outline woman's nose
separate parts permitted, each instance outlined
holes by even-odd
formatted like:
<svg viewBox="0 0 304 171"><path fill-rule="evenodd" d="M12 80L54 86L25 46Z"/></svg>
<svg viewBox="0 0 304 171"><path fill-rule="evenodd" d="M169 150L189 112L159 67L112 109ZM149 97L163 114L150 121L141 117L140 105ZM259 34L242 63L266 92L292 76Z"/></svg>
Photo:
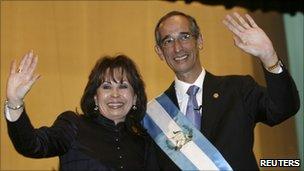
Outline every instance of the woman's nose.
<svg viewBox="0 0 304 171"><path fill-rule="evenodd" d="M115 97L119 97L120 95L119 89L117 88L113 88L111 92L111 96Z"/></svg>

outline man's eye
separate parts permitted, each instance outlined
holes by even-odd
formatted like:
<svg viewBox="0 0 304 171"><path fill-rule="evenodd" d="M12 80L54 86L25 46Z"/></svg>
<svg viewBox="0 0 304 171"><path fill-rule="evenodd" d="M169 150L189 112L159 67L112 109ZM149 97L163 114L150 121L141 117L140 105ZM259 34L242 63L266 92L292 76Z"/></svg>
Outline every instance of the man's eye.
<svg viewBox="0 0 304 171"><path fill-rule="evenodd" d="M165 39L163 42L164 46L165 45L171 44L174 40L171 38L167 38L169 39Z"/></svg>
<svg viewBox="0 0 304 171"><path fill-rule="evenodd" d="M191 38L190 34L185 34L181 35L181 40L189 40Z"/></svg>

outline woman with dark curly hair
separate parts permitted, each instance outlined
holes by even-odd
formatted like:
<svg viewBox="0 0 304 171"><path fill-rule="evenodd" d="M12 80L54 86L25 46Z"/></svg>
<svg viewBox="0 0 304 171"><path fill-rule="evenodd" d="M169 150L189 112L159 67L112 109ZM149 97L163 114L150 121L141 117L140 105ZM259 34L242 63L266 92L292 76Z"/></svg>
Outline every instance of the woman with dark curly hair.
<svg viewBox="0 0 304 171"><path fill-rule="evenodd" d="M145 92L144 84L132 60L126 56L120 55L113 57L106 56L98 60L92 70L81 100L81 108L84 114L78 114L71 111L67 111L60 114L52 126L35 129L30 122L29 118L25 110L23 99L32 86L39 77L39 75L34 73L37 63L37 58L32 51L23 57L17 70L16 62L13 62L7 85L7 100L5 106L5 113L7 120L9 135L17 151L25 156L35 158L41 158L59 156L60 162L60 170L158 170L159 166L156 155L156 146L140 123L145 114L147 98Z"/></svg>

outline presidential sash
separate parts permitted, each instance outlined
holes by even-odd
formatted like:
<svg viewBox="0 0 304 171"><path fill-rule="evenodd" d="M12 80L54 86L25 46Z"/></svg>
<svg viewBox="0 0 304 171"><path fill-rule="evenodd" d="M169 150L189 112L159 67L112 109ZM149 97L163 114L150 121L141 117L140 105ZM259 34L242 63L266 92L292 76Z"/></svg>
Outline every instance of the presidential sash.
<svg viewBox="0 0 304 171"><path fill-rule="evenodd" d="M181 170L233 170L217 149L202 135L200 131L196 129L193 125L177 107L172 102L167 95L163 94L162 95L153 100L148 103L147 113L143 121L143 125L148 131L150 135L159 146Z"/></svg>

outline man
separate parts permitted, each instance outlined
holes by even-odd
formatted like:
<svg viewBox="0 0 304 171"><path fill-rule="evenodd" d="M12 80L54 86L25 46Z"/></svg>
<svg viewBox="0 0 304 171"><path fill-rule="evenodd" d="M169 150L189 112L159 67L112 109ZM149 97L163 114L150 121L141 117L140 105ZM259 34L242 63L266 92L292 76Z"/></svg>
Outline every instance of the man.
<svg viewBox="0 0 304 171"><path fill-rule="evenodd" d="M167 14L160 19L155 29L155 35L156 41L155 50L161 60L165 60L168 65L175 74L175 80L171 85L163 94L170 100L159 100L162 101L172 101L181 113L190 120L193 124L211 144L211 148L215 148L216 150L208 154L208 151L202 155L202 162L205 155L210 157L214 154L223 158L218 162L212 159L215 164L228 162L228 167L217 166L221 170L240 170L249 169L258 170L258 166L253 151L254 129L257 122L262 122L271 126L278 124L295 114L299 108L299 98L297 90L291 77L284 66L279 59L273 47L272 43L263 30L258 27L254 21L249 15L245 15L247 21L238 14L234 12L233 16L227 15L223 21L225 25L233 34L235 45L242 50L258 58L262 63L267 84L267 88L260 86L249 76L214 76L202 67L199 57L199 52L203 47L204 41L199 28L194 18L186 14L176 11ZM168 139L166 142L177 142L170 153L170 144L166 143L169 148L163 146L160 142L159 137L152 135L151 130L148 125L148 131L160 146L170 157L174 162L169 161L166 156L161 156L162 160L168 162L168 170L176 170L177 166L181 169L188 169L188 166L183 164L185 160L179 161L175 156L174 151L183 153L182 157L191 158L191 153L184 153L183 146L192 140L192 133L187 140L187 134L181 134L179 139L166 134ZM158 110L155 104L150 103L148 106L148 114L156 124L166 118L162 113L168 112L168 116L171 115L168 109L162 110ZM164 132L169 126L163 126L155 126ZM193 165L200 165L199 161L192 161ZM193 96L189 94L190 89L195 91ZM150 115L155 110L156 116ZM210 168L208 167L202 166L201 168ZM173 136L178 131L173 132ZM196 160L195 156L192 160Z"/></svg>

